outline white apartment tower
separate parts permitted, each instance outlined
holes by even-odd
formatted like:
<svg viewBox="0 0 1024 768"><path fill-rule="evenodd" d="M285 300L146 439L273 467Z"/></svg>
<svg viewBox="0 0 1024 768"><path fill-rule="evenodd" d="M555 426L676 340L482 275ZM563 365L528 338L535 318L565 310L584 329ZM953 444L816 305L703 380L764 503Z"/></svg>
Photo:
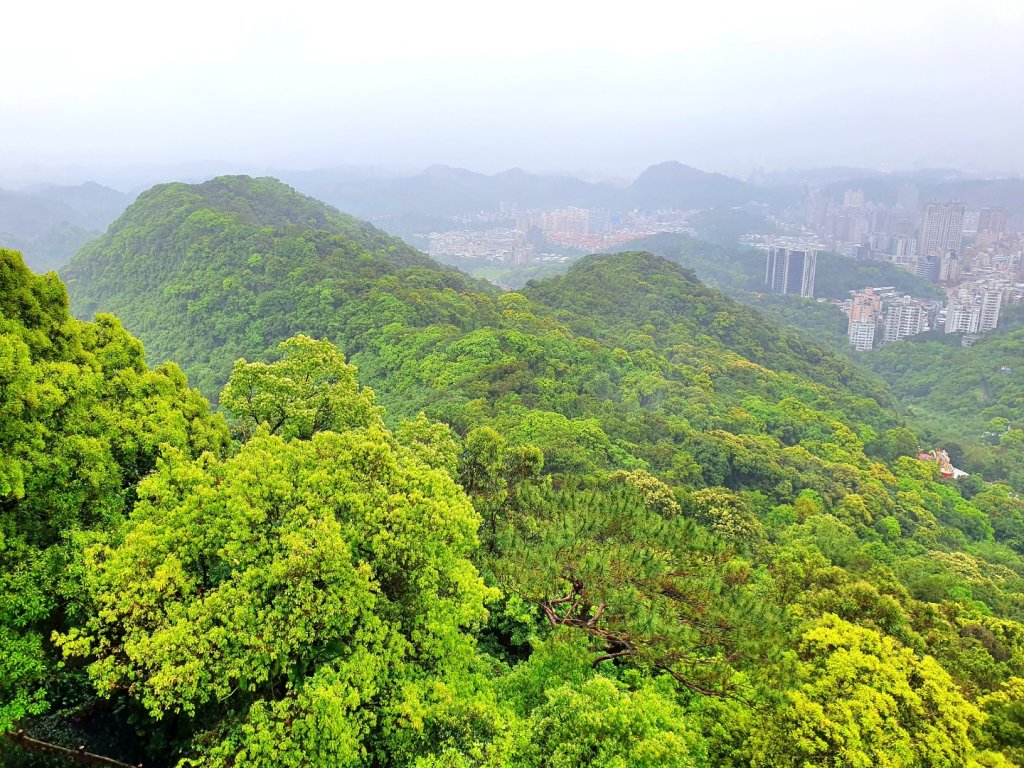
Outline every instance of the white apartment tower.
<svg viewBox="0 0 1024 768"><path fill-rule="evenodd" d="M926 329L927 316L923 307L909 296L904 296L903 298L890 302L886 310L883 342L887 343L921 333Z"/></svg>
<svg viewBox="0 0 1024 768"><path fill-rule="evenodd" d="M987 332L995 329L998 324L1004 291L990 288L985 290L981 295L981 312L979 324L979 332Z"/></svg>
<svg viewBox="0 0 1024 768"><path fill-rule="evenodd" d="M924 257L933 256L941 259L951 253L960 254L966 206L956 201L945 203L933 201L926 205L922 216L920 236L918 240L918 253Z"/></svg>
<svg viewBox="0 0 1024 768"><path fill-rule="evenodd" d="M869 288L862 292L854 294L849 314L848 337L850 345L859 351L869 351L873 349L882 306L880 297Z"/></svg>
<svg viewBox="0 0 1024 768"><path fill-rule="evenodd" d="M945 333L978 333L981 310L980 304L973 302L970 297L956 297L951 299L947 311L944 329Z"/></svg>
<svg viewBox="0 0 1024 768"><path fill-rule="evenodd" d="M983 333L993 330L997 327L1003 298L1003 290L995 286L962 287L950 299L947 310L945 328L945 333Z"/></svg>

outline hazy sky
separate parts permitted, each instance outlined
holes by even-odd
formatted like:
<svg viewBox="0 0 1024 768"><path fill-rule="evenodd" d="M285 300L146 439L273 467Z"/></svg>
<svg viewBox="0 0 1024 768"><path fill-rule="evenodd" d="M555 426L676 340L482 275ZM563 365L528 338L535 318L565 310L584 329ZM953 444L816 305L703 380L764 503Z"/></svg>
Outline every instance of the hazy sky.
<svg viewBox="0 0 1024 768"><path fill-rule="evenodd" d="M836 164L907 168L919 164L1024 171L1024 0L863 0L853 3L824 0L715 0L606 3L599 0L358 2L178 0L174 2L9 2L2 13L4 62L0 69L0 168L215 162L254 169L362 164L408 169L441 162L490 172L516 165L533 170L583 170L631 176L652 162L674 159L711 170L744 175L752 169Z"/></svg>

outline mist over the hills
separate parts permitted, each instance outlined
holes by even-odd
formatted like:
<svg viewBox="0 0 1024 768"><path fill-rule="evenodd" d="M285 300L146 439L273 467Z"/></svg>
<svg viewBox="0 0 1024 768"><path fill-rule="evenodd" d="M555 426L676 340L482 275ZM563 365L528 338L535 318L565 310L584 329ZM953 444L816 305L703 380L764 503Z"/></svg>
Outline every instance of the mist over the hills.
<svg viewBox="0 0 1024 768"><path fill-rule="evenodd" d="M76 184L91 178L126 191L171 178L204 179L219 173L263 173L274 167L377 166L406 173L439 163L493 173L517 166L538 172L579 170L629 177L668 157L705 169L744 177L752 170L843 164L873 168L954 167L987 172L1024 170L1019 141L1024 102L1014 96L1013 77L1024 70L1024 50L1019 44L1024 8L1017 0L978 0L967 10L953 2L863 3L841 9L800 2L706 6L674 10L648 1L609 13L585 3L521 4L497 23L472 3L331 8L303 0L288 7L248 4L244 11L189 0L167 15L112 3L66 6L55 24L50 7L21 4L7 13L5 50L12 65L0 73L0 187L39 181Z"/></svg>

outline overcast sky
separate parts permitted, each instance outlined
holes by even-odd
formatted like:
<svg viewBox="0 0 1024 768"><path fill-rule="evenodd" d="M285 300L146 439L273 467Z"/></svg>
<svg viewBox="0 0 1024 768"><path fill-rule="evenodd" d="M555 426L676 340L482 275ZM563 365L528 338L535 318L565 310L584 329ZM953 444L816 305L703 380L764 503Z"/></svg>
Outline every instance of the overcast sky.
<svg viewBox="0 0 1024 768"><path fill-rule="evenodd" d="M853 3L824 0L726 0L602 2L598 0L377 2L177 0L173 2L9 2L1 14L4 60L0 68L0 170L86 166L211 162L240 169L368 164L406 170L441 162L491 172L510 167L633 175L652 162L669 159L741 176L758 166L768 169L842 164L894 169L921 165L1024 172L1024 0L863 0Z"/></svg>

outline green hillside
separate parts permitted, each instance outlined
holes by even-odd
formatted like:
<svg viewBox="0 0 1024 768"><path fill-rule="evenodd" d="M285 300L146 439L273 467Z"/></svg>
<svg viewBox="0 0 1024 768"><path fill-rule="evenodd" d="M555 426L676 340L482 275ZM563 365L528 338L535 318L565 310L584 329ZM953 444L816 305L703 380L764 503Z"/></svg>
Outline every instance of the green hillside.
<svg viewBox="0 0 1024 768"><path fill-rule="evenodd" d="M148 190L97 240L85 247L62 274L69 287L74 313L87 318L97 311L114 312L145 341L150 361L176 360L187 370L193 383L209 395L215 395L226 379L234 358L268 356L279 341L299 331L334 337L353 308L352 302L369 294L375 281L409 270L436 287L464 284L466 278L450 270L443 270L420 253L366 223L340 213L271 179L225 176L199 185L167 184Z"/></svg>
<svg viewBox="0 0 1024 768"><path fill-rule="evenodd" d="M585 257L562 277L530 283L522 293L498 293L270 180L231 179L156 188L74 263L73 305L88 310L123 305L125 326L148 343L185 350L187 369L218 399L233 440L171 364L147 371L140 346L106 314L92 324L70 319L58 281L34 276L8 253L0 312L2 574L11 582L0 605L0 634L13 655L0 689L0 723L67 746L88 743L125 762L184 768L387 766L438 768L855 766L1008 768L1021 764L1020 712L1024 702L1024 502L1006 485L941 480L936 465L915 458L922 442L894 416L885 386L805 338L708 287L680 265L643 251ZM59 393L86 373L80 397L67 409Z"/></svg>
<svg viewBox="0 0 1024 768"><path fill-rule="evenodd" d="M933 441L946 445L961 466L989 477L1010 480L1018 489L1024 487L1024 330L1012 330L1014 317L1021 317L1020 311L1008 306L1003 319L1008 331L983 335L969 348L961 347L959 335L940 339L923 337L886 345L864 359L890 383L895 393L908 405L909 413Z"/></svg>

